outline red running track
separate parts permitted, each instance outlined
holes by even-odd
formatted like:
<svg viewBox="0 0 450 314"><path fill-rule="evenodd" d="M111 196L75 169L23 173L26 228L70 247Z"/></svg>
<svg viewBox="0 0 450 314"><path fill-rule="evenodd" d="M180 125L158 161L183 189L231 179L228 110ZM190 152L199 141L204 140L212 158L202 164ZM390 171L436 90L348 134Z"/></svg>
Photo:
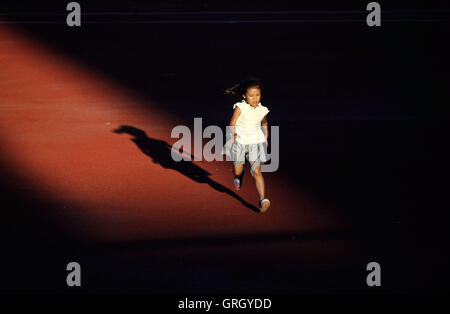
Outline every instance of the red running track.
<svg viewBox="0 0 450 314"><path fill-rule="evenodd" d="M124 87L83 65L67 59L9 26L0 25L0 138L3 161L23 183L22 191L33 191L59 205L59 222L69 237L95 243L107 243L199 238L239 238L264 236L264 241L252 244L238 243L232 247L226 245L210 247L209 251L224 257L285 257L292 261L317 261L338 262L357 254L359 244L353 240L339 239L292 241L269 241L279 235L328 233L344 228L345 224L333 208L326 206L303 191L295 182L285 179L278 173L264 173L267 195L272 205L265 214L254 212L240 201L239 197L256 206L258 199L254 181L249 172L248 163L243 189L232 196L232 167L230 162L192 162L187 169L178 170L164 167L148 155L158 155L157 147L164 141L171 145L177 140L170 138L170 131L178 124L192 125L194 114L190 117L175 117L164 112L164 104L148 102ZM209 172L210 184L193 180L191 174ZM130 126L124 133L115 133L122 126Z"/></svg>

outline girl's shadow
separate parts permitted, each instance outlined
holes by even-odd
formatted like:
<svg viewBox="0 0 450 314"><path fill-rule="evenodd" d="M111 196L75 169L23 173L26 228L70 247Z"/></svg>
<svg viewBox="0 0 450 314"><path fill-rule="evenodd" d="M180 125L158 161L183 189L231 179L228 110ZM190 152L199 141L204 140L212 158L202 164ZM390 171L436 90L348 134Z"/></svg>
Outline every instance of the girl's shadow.
<svg viewBox="0 0 450 314"><path fill-rule="evenodd" d="M247 202L231 190L211 179L209 173L200 167L189 161L182 160L178 162L173 160L171 150L172 152L172 146L167 143L167 142L148 137L144 131L132 126L122 125L117 129L112 131L119 134L126 133L135 137L131 140L140 148L142 152L151 157L154 163L158 163L163 167L167 169L173 169L188 177L198 183L206 183L219 192L223 192L240 201L246 207L256 212L260 211L253 205ZM173 147L177 152L177 148ZM190 154L191 158L194 157Z"/></svg>

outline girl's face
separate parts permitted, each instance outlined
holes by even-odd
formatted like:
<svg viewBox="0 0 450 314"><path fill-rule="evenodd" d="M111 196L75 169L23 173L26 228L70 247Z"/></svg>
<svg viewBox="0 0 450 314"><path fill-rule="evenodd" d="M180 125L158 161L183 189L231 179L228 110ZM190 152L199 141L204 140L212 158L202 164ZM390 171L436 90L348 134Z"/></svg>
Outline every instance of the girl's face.
<svg viewBox="0 0 450 314"><path fill-rule="evenodd" d="M255 86L255 87L248 88L246 93L244 96L245 100L252 106L255 107L259 104L261 97L261 91L259 87Z"/></svg>

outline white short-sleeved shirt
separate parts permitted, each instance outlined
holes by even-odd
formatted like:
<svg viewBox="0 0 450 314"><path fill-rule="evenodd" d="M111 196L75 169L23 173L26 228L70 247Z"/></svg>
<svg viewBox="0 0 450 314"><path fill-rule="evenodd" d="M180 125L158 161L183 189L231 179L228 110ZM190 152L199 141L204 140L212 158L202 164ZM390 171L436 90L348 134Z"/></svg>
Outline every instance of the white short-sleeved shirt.
<svg viewBox="0 0 450 314"><path fill-rule="evenodd" d="M235 129L239 137L235 140L242 144L254 144L264 142L266 141L264 133L261 127L261 122L265 115L266 116L269 111L269 109L260 103L254 108L244 100L234 104L233 109L237 108L236 106L240 108L241 112L236 122Z"/></svg>

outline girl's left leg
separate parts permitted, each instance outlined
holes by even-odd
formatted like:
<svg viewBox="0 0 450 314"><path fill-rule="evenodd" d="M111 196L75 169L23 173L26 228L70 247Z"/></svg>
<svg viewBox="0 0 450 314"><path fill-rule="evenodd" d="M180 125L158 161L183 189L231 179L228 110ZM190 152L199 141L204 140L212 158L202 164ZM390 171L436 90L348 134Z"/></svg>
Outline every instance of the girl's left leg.
<svg viewBox="0 0 450 314"><path fill-rule="evenodd" d="M265 197L265 188L264 179L262 174L260 170L261 163L259 161L257 165L253 174L253 176L255 180L256 188L260 197L260 199L264 199ZM250 162L250 165L253 166L254 162Z"/></svg>
<svg viewBox="0 0 450 314"><path fill-rule="evenodd" d="M259 206L260 206L259 210L263 213L263 212L267 211L270 206L270 201L267 199L265 199L265 189L264 180L262 174L260 170L260 162L258 162L258 163L254 169L253 176L255 180L257 190L259 194L260 198ZM249 162L253 167L253 162Z"/></svg>

